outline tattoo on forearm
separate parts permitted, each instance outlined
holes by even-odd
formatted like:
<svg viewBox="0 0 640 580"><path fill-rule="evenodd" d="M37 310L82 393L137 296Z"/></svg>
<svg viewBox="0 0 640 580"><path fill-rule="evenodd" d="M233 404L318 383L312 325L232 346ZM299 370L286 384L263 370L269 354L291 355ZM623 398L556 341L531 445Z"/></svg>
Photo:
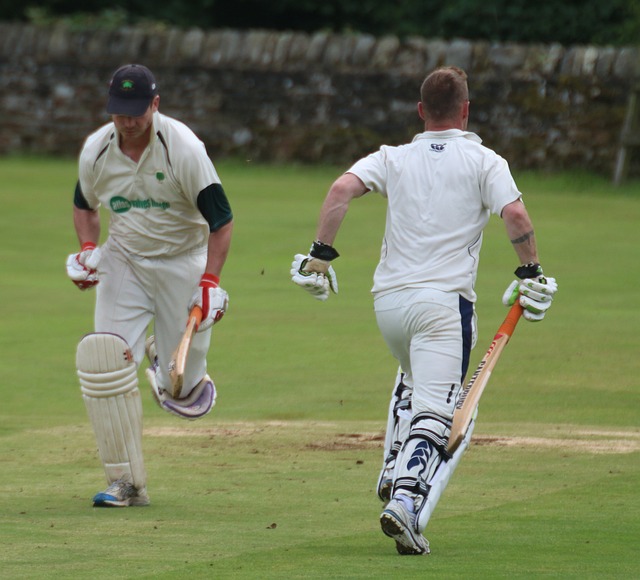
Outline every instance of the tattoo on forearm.
<svg viewBox="0 0 640 580"><path fill-rule="evenodd" d="M532 230L528 232L520 237L515 239L512 239L511 242L513 244L520 244L526 242L532 238L534 237L534 231Z"/></svg>

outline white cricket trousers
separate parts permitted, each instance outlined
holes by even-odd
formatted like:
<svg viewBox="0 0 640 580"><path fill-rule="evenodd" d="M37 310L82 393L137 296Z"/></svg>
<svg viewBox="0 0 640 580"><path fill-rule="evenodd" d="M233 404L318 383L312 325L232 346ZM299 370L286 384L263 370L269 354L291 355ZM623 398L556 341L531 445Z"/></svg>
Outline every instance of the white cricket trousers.
<svg viewBox="0 0 640 580"><path fill-rule="evenodd" d="M463 379L468 369L470 352L476 340L476 328L473 304L456 294L427 288L409 288L374 298L374 307L379 328L388 347L405 374L404 383L413 389L412 398L412 414L430 413L451 421Z"/></svg>
<svg viewBox="0 0 640 580"><path fill-rule="evenodd" d="M98 269L100 282L97 286L95 317L95 332L113 332L124 338L132 350L136 364L140 366L144 357L144 345L149 325L154 319L154 333L159 365L157 375L158 387L170 390L171 386L167 367L173 352L179 343L186 326L189 302L197 288L206 265L207 253L206 247L169 257L146 258L129 254L110 237L102 248L103 252ZM182 396L186 395L206 375L206 358L211 338L211 328L195 335L188 357Z"/></svg>

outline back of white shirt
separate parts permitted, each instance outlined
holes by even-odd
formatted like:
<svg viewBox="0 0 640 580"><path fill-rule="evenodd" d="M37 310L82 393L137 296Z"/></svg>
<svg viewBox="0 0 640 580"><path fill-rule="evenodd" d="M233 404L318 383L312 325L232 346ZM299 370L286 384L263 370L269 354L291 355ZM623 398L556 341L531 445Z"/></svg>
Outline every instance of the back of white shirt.
<svg viewBox="0 0 640 580"><path fill-rule="evenodd" d="M379 295L405 288L427 287L448 292L456 292L475 303L476 295L474 290L483 232L491 213L500 215L504 206L521 197L505 160L481 144L480 138L473 133L453 130L420 133L411 143L397 147L382 146L380 150L357 162L348 171L361 179L367 188L378 192L388 199L387 217L380 261L374 275L373 293Z"/></svg>

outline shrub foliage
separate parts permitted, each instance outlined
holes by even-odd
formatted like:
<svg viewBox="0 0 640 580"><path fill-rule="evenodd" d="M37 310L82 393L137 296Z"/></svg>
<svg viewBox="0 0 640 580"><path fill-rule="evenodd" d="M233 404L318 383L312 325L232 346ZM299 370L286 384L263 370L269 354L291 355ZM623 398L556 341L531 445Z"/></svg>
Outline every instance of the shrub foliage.
<svg viewBox="0 0 640 580"><path fill-rule="evenodd" d="M640 35L640 0L537 0L446 0L302 0L167 0L160 2L154 0L39 0L36 5L17 3L13 0L0 0L0 19L45 23L63 18L77 24L108 27L144 22L163 23L184 27L287 30L313 32L320 30L339 32L353 31L377 36L392 35L401 37L416 36L478 40L578 44L616 45L635 44Z"/></svg>

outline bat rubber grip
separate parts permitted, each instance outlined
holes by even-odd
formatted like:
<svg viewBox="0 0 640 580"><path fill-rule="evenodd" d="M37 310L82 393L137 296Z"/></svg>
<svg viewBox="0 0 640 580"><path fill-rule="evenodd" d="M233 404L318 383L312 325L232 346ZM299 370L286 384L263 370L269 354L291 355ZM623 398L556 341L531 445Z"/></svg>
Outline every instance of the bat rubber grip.
<svg viewBox="0 0 640 580"><path fill-rule="evenodd" d="M192 309L189 315L189 321L190 323L191 319L195 319L195 324L196 330L200 324L202 320L203 314L202 310L199 306L195 305Z"/></svg>
<svg viewBox="0 0 640 580"><path fill-rule="evenodd" d="M501 335L506 335L510 337L513 333L518 322L523 312L523 308L517 300L511 307L505 319L499 328L496 336Z"/></svg>

